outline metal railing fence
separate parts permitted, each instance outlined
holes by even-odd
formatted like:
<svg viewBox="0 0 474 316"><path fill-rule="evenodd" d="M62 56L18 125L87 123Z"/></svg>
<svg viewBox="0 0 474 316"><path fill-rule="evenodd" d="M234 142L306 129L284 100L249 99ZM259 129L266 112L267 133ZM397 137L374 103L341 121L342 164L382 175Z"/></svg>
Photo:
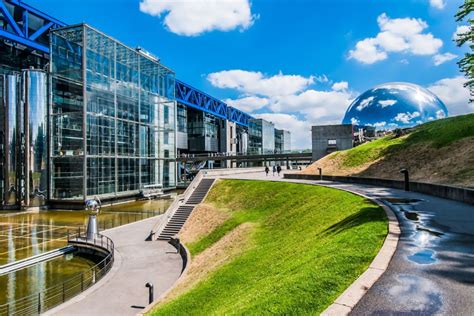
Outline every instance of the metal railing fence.
<svg viewBox="0 0 474 316"><path fill-rule="evenodd" d="M6 303L0 306L0 315L37 315L42 313L65 302L76 295L81 293L89 288L105 276L112 266L114 261L114 244L111 239L103 235L98 234L91 238L87 238L85 231L79 228L77 233L71 235L68 232L68 243L73 243L77 245L83 244L88 247L95 248L100 248L108 253L101 261L89 269L75 275L41 291Z"/></svg>

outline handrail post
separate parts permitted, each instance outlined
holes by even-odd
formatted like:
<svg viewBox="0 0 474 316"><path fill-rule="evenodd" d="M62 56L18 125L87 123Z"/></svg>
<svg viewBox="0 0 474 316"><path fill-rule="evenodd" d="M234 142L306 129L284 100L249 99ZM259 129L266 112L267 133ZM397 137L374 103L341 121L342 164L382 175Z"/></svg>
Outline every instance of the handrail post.
<svg viewBox="0 0 474 316"><path fill-rule="evenodd" d="M64 304L65 301L65 282L63 282L62 287L62 300Z"/></svg>
<svg viewBox="0 0 474 316"><path fill-rule="evenodd" d="M84 290L84 273L81 273L81 292L85 291Z"/></svg>
<svg viewBox="0 0 474 316"><path fill-rule="evenodd" d="M38 310L38 314L41 314L41 292L39 292L38 295L38 307L37 305Z"/></svg>

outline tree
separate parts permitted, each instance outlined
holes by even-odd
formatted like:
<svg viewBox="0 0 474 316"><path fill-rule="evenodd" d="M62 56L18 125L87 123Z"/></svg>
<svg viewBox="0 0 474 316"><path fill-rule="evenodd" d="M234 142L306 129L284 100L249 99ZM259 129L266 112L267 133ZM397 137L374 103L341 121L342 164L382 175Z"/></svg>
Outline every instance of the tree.
<svg viewBox="0 0 474 316"><path fill-rule="evenodd" d="M467 52L465 55L458 63L460 69L465 75L468 80L467 81L464 86L469 88L471 97L470 102L474 102L474 37L474 32L473 25L474 20L468 16L474 11L474 0L465 0L464 4L459 7L459 10L455 16L457 22L463 21L467 16L468 18L468 22L469 30L466 32L457 35L455 39L456 43L460 47L467 43L470 48L470 52Z"/></svg>

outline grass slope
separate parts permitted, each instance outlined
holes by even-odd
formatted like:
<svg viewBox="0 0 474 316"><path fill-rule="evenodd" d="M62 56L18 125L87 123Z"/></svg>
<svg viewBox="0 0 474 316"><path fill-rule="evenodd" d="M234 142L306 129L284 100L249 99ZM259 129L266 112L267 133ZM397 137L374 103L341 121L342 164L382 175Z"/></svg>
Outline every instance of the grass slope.
<svg viewBox="0 0 474 316"><path fill-rule="evenodd" d="M413 132L403 137L387 136L348 150L336 152L316 162L302 173L317 173L317 168L321 166L326 174L341 175L351 175L370 176L384 178L399 178L399 169L405 167L409 168L414 180L468 186L474 186L474 113L430 122L416 127Z"/></svg>
<svg viewBox="0 0 474 316"><path fill-rule="evenodd" d="M157 307L151 314L155 315L213 315L249 313L254 314L293 314L320 313L336 299L369 265L380 248L387 233L387 219L382 209L360 197L349 193L327 188L300 184L235 180L221 180L212 189L206 202L231 215L229 219L215 230L189 246L191 252L198 257L224 236L243 223L252 223L251 239L238 255L202 280L192 289L173 300Z"/></svg>

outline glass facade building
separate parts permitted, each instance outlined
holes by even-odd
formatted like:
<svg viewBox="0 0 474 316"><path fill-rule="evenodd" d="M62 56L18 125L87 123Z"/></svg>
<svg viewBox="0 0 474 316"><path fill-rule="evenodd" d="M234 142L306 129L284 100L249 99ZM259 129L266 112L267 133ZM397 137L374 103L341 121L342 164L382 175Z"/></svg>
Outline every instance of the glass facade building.
<svg viewBox="0 0 474 316"><path fill-rule="evenodd" d="M289 153L291 150L291 134L290 132L285 130L275 129L275 153Z"/></svg>
<svg viewBox="0 0 474 316"><path fill-rule="evenodd" d="M53 30L50 35L51 83L50 147L51 181L50 198L54 200L83 200L94 196L111 197L135 194L145 187L152 186L175 187L175 175L176 105L174 99L175 74L156 59L137 50L130 48L85 24Z"/></svg>
<svg viewBox="0 0 474 316"><path fill-rule="evenodd" d="M275 131L274 124L265 120L261 119L249 119L249 139L248 150L249 154L271 154L275 153Z"/></svg>

